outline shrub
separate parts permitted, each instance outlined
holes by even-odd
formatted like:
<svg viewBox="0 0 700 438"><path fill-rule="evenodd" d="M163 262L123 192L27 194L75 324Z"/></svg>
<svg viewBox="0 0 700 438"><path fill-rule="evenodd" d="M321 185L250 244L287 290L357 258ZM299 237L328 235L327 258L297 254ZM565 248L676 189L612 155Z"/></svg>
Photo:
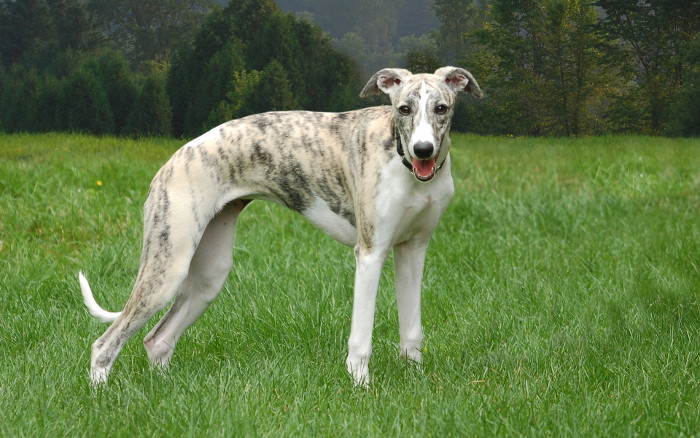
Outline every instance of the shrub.
<svg viewBox="0 0 700 438"><path fill-rule="evenodd" d="M114 133L118 133L123 130L138 94L138 90L127 62L121 54L111 51L107 51L96 55L87 61L83 63L83 67L91 71L99 82L107 98L114 121Z"/></svg>
<svg viewBox="0 0 700 438"><path fill-rule="evenodd" d="M3 125L4 130L8 132L34 132L38 123L38 110L39 96L41 88L41 80L37 72L33 69L28 72L15 69L13 73L14 79L8 82L6 92L3 101L4 112L3 117L4 122Z"/></svg>
<svg viewBox="0 0 700 438"><path fill-rule="evenodd" d="M171 123L172 113L165 89L165 80L160 75L154 74L147 78L141 91L136 100L132 110L129 115L124 131L125 134L139 137L148 136L168 136L171 132Z"/></svg>
<svg viewBox="0 0 700 438"><path fill-rule="evenodd" d="M65 116L66 126L70 131L84 132L99 135L113 133L115 129L114 120L107 96L100 83L93 73L87 70L78 70L66 81L62 94L66 109Z"/></svg>

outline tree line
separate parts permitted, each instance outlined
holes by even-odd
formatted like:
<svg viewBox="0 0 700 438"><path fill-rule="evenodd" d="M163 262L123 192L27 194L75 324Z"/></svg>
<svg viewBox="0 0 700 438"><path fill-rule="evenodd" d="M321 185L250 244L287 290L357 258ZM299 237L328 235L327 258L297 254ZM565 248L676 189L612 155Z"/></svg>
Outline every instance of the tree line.
<svg viewBox="0 0 700 438"><path fill-rule="evenodd" d="M287 13L273 0L230 0L224 8L209 0L0 0L0 130L7 132L73 131L112 135L193 136L224 121L256 112L292 109L336 111L353 109L382 100L360 101L357 95L368 75L383 66L403 67L415 72L431 72L445 64L461 65L472 71L487 95L480 103L460 99L452 129L486 134L535 135L590 135L612 133L640 133L660 135L700 135L700 4L695 0L365 0L280 0Z"/></svg>
<svg viewBox="0 0 700 438"><path fill-rule="evenodd" d="M482 21L479 25L465 29L469 44L456 50L458 59L471 64L474 72L489 88L491 97L474 115L472 123L482 132L534 135L570 135L616 133L634 133L680 135L699 135L700 129L700 3L695 0L596 0L592 2L581 0L492 0L484 8L467 1L476 12L468 17ZM441 16L452 15L452 5L461 1L437 0ZM450 28L441 28L441 32L449 32Z"/></svg>
<svg viewBox="0 0 700 438"><path fill-rule="evenodd" d="M339 110L357 107L357 95L362 79L355 63L334 49L330 37L317 26L284 12L272 0L231 0L224 9L207 0L2 0L0 9L0 129L6 132L76 131L104 135L162 136L194 136L229 119L257 112L288 109Z"/></svg>

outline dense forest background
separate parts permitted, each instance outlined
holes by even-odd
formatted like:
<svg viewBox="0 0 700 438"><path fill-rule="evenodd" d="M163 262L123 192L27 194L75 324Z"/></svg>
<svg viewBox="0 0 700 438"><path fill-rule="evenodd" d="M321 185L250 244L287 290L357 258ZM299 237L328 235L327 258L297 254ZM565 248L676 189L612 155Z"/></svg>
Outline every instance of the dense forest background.
<svg viewBox="0 0 700 438"><path fill-rule="evenodd" d="M361 101L357 95L370 75L384 66L401 67L417 72L431 72L443 65L460 65L472 71L487 95L480 103L461 98L453 124L455 130L504 135L591 135L611 133L700 136L700 3L696 0L283 0L233 0L226 2L207 0L0 0L0 130L7 132L64 131L136 136L194 136L226 120L261 111L295 109L338 111L384 102L381 98Z"/></svg>

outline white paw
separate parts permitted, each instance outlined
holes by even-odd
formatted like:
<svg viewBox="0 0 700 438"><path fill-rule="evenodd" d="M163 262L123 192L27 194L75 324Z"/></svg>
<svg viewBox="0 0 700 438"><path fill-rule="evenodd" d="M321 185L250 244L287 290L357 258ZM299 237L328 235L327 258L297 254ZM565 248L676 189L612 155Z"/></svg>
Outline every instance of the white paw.
<svg viewBox="0 0 700 438"><path fill-rule="evenodd" d="M419 366L422 362L422 352L419 347L407 347L401 349L401 357L406 358L415 365Z"/></svg>
<svg viewBox="0 0 700 438"><path fill-rule="evenodd" d="M352 377L354 386L357 387L369 388L370 380L369 373L369 369L367 361L359 360L352 360L348 359L346 363L348 372Z"/></svg>
<svg viewBox="0 0 700 438"><path fill-rule="evenodd" d="M90 374L91 385L94 389L106 383L108 378L109 373L109 369L104 367L92 367Z"/></svg>
<svg viewBox="0 0 700 438"><path fill-rule="evenodd" d="M151 369L159 371L166 375L169 370L172 354L165 356L155 357L151 357L149 353L149 361Z"/></svg>
<svg viewBox="0 0 700 438"><path fill-rule="evenodd" d="M144 346L152 369L159 369L163 371L167 371L174 353L174 347L172 346L164 340L158 340L152 339L149 341L144 341Z"/></svg>

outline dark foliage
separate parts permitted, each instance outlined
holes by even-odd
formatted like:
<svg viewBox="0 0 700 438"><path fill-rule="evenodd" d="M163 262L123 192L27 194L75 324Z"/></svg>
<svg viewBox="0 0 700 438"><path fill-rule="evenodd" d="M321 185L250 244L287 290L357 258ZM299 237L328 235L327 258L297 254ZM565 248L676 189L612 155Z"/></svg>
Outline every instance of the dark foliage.
<svg viewBox="0 0 700 438"><path fill-rule="evenodd" d="M334 50L328 37L317 27L283 12L272 1L232 0L225 9L209 16L195 37L193 45L181 48L175 56L169 72L167 88L173 108L173 130L176 135L195 135L226 120L257 112L286 109L333 110L347 109L357 106L357 98L351 98L350 89L355 97L361 86L361 78L354 63Z"/></svg>
<svg viewBox="0 0 700 438"><path fill-rule="evenodd" d="M147 78L138 97L135 102L129 115L127 123L122 132L127 135L138 137L150 137L169 136L171 132L171 125L172 113L165 88L165 78L158 74L154 74Z"/></svg>
<svg viewBox="0 0 700 438"><path fill-rule="evenodd" d="M108 134L193 136L230 119L268 110L304 109L336 112L387 101L379 97L360 101L357 95L367 77L381 67L403 67L416 72L430 72L445 64L464 66L475 74L487 98L478 103L465 97L458 100L452 129L492 134L537 135L584 135L610 133L636 133L700 136L700 3L693 0L664 1L586 0L402 0L398 1L292 0L281 2L286 14L271 0L230 0L224 9L214 9L210 0L115 0L0 0L0 129L7 132L75 131ZM314 22L322 25L330 34L323 32Z"/></svg>
<svg viewBox="0 0 700 438"><path fill-rule="evenodd" d="M63 97L65 112L65 119L66 127L72 131L99 134L107 134L114 133L115 129L114 120L107 95L94 73L86 69L82 69L75 72L66 82L63 88Z"/></svg>

